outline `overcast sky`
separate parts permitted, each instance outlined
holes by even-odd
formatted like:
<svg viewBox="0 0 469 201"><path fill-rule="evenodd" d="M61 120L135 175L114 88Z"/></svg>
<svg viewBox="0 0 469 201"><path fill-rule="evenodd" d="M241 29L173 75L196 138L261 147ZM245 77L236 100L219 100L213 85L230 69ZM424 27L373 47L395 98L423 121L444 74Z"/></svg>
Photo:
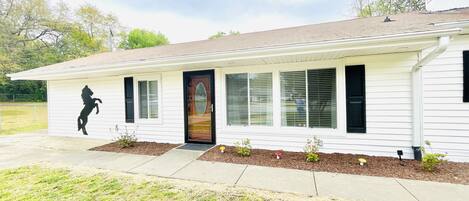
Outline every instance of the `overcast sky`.
<svg viewBox="0 0 469 201"><path fill-rule="evenodd" d="M352 0L183 0L79 0L62 0L66 3L73 9L88 3L95 6L102 11L106 13L111 13L118 17L122 25L131 28L143 28L149 30L163 33L168 37L171 43L175 43L206 39L218 31L228 32L230 30L240 31L242 33L258 31L338 20L353 18L352 5ZM431 0L434 1L460 1L469 2L469 0ZM59 0L49 0L53 2Z"/></svg>

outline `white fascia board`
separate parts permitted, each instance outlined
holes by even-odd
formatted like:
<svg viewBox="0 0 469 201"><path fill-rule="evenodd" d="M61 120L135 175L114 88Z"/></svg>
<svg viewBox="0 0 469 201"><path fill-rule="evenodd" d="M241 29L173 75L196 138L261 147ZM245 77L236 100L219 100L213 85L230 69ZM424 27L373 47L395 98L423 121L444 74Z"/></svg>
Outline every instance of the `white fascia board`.
<svg viewBox="0 0 469 201"><path fill-rule="evenodd" d="M435 23L434 26L444 26L448 28L456 28L454 27L460 28L469 26L469 20L464 20L460 21L447 22L441 23Z"/></svg>
<svg viewBox="0 0 469 201"><path fill-rule="evenodd" d="M154 60L128 62L115 64L92 66L84 68L67 69L63 71L55 71L30 72L26 71L7 75L13 80L31 79L32 80L47 80L53 77L69 76L74 75L116 71L131 70L149 68L157 68L163 66L177 66L202 63L239 60L261 58L290 55L311 53L328 52L354 49L352 48L369 47L371 43L374 46L384 46L388 43L392 43L400 41L413 41L417 39L432 38L444 35L453 35L461 32L461 28L453 28L451 29L437 30L421 32L417 32L389 35L338 40L312 43L291 44L287 45L258 48L203 54L184 56L161 58Z"/></svg>

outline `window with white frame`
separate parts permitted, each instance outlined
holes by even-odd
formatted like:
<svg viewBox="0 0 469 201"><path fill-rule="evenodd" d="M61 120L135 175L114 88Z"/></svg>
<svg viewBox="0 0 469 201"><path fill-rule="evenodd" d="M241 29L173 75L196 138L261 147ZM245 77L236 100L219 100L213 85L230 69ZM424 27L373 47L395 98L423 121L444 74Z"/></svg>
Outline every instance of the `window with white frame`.
<svg viewBox="0 0 469 201"><path fill-rule="evenodd" d="M281 126L294 127L327 128L337 128L336 85L336 69L313 69L315 70L283 72L280 72L281 107Z"/></svg>
<svg viewBox="0 0 469 201"><path fill-rule="evenodd" d="M139 118L142 119L157 119L159 115L158 102L158 80L139 80L138 83L139 114Z"/></svg>
<svg viewBox="0 0 469 201"><path fill-rule="evenodd" d="M241 73L237 74L226 74L227 108L227 125L249 125L272 126L273 122L272 99L272 73Z"/></svg>

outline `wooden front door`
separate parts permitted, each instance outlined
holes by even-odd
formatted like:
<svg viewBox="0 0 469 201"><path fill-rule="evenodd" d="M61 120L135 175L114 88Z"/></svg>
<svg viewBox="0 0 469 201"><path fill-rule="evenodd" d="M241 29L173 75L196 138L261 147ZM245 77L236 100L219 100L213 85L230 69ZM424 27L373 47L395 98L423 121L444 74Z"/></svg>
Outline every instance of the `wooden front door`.
<svg viewBox="0 0 469 201"><path fill-rule="evenodd" d="M185 124L185 142L206 143L215 143L215 124L214 119L215 115L214 106L214 74L213 70L205 71L184 72L184 80Z"/></svg>

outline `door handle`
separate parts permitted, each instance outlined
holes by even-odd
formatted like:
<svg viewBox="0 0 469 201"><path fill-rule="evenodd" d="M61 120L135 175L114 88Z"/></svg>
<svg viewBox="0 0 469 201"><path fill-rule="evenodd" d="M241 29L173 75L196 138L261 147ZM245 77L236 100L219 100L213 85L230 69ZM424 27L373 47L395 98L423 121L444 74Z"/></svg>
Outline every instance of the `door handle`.
<svg viewBox="0 0 469 201"><path fill-rule="evenodd" d="M211 110L212 114L214 112L214 108L212 103L211 105Z"/></svg>

